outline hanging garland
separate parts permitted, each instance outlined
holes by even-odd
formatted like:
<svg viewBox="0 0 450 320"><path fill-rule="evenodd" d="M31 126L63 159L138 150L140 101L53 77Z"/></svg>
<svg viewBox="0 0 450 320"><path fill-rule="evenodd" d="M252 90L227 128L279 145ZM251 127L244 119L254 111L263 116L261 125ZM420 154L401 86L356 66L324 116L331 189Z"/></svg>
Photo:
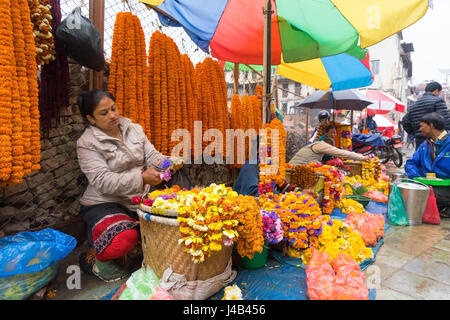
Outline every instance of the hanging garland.
<svg viewBox="0 0 450 320"><path fill-rule="evenodd" d="M37 65L43 65L55 60L55 48L54 37L52 33L52 18L50 0L28 0L29 9L30 9L31 18L34 28L33 32L35 40L35 44L37 53L36 58Z"/></svg>
<svg viewBox="0 0 450 320"><path fill-rule="evenodd" d="M59 118L60 110L67 107L69 104L69 90L70 78L69 67L64 47L59 42L55 40L55 60L43 66L41 71L39 105L41 117L41 125L43 133L43 138L47 139L48 137L52 119L55 119L57 125L59 122ZM51 14L53 18L51 24L52 30L56 30L61 22L61 12L60 5L58 0L51 0Z"/></svg>
<svg viewBox="0 0 450 320"><path fill-rule="evenodd" d="M33 29L30 17L30 11L26 0L19 0L19 5L23 30L25 41L26 63L28 86L28 95L30 104L29 113L30 125L29 123L30 133L30 144L28 145L26 136L25 143L25 152L28 156L25 157L25 167L24 174L28 174L32 171L36 171L40 169L40 152L41 148L40 141L40 125L39 102L39 92L37 78L37 74L38 66L36 60L36 51L33 33ZM28 162L31 162L31 166L28 170ZM28 124L23 123L24 129Z"/></svg>
<svg viewBox="0 0 450 320"><path fill-rule="evenodd" d="M12 119L12 101L11 97L12 77L12 71L11 58L14 54L14 50L12 44L13 39L11 18L10 1L0 1L0 13L1 17L0 22L0 30L3 30L0 34L0 75L2 79L0 86L0 180L3 184L10 179L12 168L12 147L11 143L12 127L11 121Z"/></svg>

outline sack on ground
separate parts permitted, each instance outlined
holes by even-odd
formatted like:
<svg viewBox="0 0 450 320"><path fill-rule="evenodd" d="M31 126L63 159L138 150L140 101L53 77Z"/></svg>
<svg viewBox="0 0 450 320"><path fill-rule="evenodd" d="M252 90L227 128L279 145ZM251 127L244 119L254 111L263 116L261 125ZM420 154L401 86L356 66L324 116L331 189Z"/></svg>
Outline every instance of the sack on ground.
<svg viewBox="0 0 450 320"><path fill-rule="evenodd" d="M175 273L171 267L165 270L161 279L160 287L168 292L175 300L205 300L220 291L224 287L225 287L235 279L237 272L232 270L232 260L230 259L224 272L206 280L200 280L188 281L184 275Z"/></svg>

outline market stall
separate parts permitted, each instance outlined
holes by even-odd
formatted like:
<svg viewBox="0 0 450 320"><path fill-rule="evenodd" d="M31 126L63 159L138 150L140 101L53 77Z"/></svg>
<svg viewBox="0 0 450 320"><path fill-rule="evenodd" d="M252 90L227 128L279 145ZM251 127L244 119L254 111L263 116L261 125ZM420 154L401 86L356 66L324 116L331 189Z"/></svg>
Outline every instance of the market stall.
<svg viewBox="0 0 450 320"><path fill-rule="evenodd" d="M303 61L346 52L363 59L365 52L353 41L360 37L365 48L418 19L424 9L414 15L404 15L398 26L370 36L367 28L358 24L357 13L347 4L340 4L325 12L323 18L332 18L342 32L336 33L333 27L316 25L311 39L299 31L303 22L292 16L282 33L273 32L275 39L268 30L284 27L272 24L271 4L277 16L289 18L289 9L321 11L317 4L302 5L291 1L266 1L265 30L264 60L259 49L248 56L246 63L264 63L265 88L258 87L255 95L233 96L229 108L224 71L215 59L207 58L194 65L187 55L182 55L175 41L158 30L151 35L147 53L144 32L139 18L131 12L118 12L115 22L108 85L108 89L115 97L120 114L139 124L148 140L161 154L170 154L179 142L171 138L181 131L196 143L183 145L189 160L201 161L204 154L223 161L228 155L218 139L228 129L257 130L259 139L258 154L257 196L241 195L225 184L212 184L186 188L181 183L135 195L130 201L137 209L140 232L139 246L143 254L143 266L132 274L124 285L114 291L110 299L126 300L135 299L170 300L241 299L357 299L366 300L375 298L375 292L367 287L363 270L373 262L383 241L386 224L387 210L369 211L370 205L385 208L389 191L388 182L378 159L373 157L359 165L359 174L339 167L314 163L292 167L286 164L286 131L270 103L270 63L281 63L281 51L288 62ZM2 54L4 72L12 79L3 107L7 111L0 124L3 136L2 183L18 183L26 175L39 168L39 148L35 139L39 131L37 109L37 65L52 59L52 50L48 43L41 42L41 47L51 51L40 57L28 53L35 53L32 36L29 16L13 16L4 28L9 30L18 25L26 41L16 41L14 32L10 32ZM238 43L239 37L233 38L223 25L230 20L217 18L215 27L208 26L215 39L201 39L190 29L189 34L204 51L211 40L213 56L229 61L244 61L245 55L238 51L224 49L231 39ZM222 2L222 8L194 5L198 20L213 9L227 17L242 17L244 4L255 12L261 7L231 0L227 6ZM173 1L142 1L159 7L153 7L167 22L190 25L180 12L170 10ZM160 181L171 182L174 167L180 164L180 158L168 157L159 163L149 163L160 170ZM230 166L239 167L248 159L251 143L245 142L232 155ZM342 124L336 144L343 148L349 148L348 128ZM54 276L53 260L41 266L38 259L30 264L40 266L39 272L51 266L45 280ZM54 260L62 259L75 245L73 239L67 238L67 247L60 251ZM213 128L217 134L209 140L195 141L197 131L203 137ZM17 6L1 7L17 14L19 1L10 1ZM282 42L298 45L290 50L281 50ZM282 292L273 290L274 284L293 288ZM359 105L350 99L343 98L345 106ZM288 191L283 188L288 180L296 189ZM260 31L250 37L260 44ZM17 54L16 62L8 58L6 53ZM242 19L243 23L253 23L254 19ZM268 286L261 285L262 276L268 282ZM333 35L347 34L347 40ZM232 51L232 58L224 54ZM333 101L333 109L340 107ZM415 1L423 6L425 1Z"/></svg>

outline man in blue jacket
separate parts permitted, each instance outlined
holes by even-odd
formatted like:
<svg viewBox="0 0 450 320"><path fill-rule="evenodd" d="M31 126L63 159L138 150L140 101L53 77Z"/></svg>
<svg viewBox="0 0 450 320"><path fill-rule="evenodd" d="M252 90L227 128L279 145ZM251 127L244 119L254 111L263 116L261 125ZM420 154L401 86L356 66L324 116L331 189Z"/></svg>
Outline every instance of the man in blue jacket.
<svg viewBox="0 0 450 320"><path fill-rule="evenodd" d="M447 105L443 98L440 97L442 86L437 82L431 82L426 85L425 92L423 95L415 104L408 108L408 111L401 121L402 126L407 133L415 136L416 151L425 140L425 138L419 129L421 120L424 115L436 112L444 117L445 129L450 131L450 117Z"/></svg>
<svg viewBox="0 0 450 320"><path fill-rule="evenodd" d="M427 173L435 173L437 178L450 179L450 136L445 129L445 119L438 113L431 113L424 116L420 122L420 131L426 139L417 149L412 158L408 159L405 165L405 171L409 178L420 177L426 177ZM433 189L436 197L438 209L443 217L448 217L450 212L450 187L435 187Z"/></svg>

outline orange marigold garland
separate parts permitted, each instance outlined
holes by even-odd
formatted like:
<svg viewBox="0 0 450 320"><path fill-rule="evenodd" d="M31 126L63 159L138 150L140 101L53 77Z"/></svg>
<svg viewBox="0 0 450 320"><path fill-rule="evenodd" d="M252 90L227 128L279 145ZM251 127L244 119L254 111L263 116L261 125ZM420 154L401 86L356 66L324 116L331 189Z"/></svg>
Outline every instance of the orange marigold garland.
<svg viewBox="0 0 450 320"><path fill-rule="evenodd" d="M31 171L35 171L40 169L40 148L41 150L40 141L40 124L39 117L40 119L38 104L39 106L39 97L37 77L37 70L38 68L36 60L36 50L34 40L29 8L27 4L27 0L19 0L19 4L23 31L25 39L25 48L27 63L28 94L29 98L30 106L29 112L31 121L30 126L31 130L30 141L30 151L26 151L27 145L25 142L25 152L32 156L30 157L25 157L25 166L27 166L27 160L31 159ZM25 175L29 170L25 169Z"/></svg>
<svg viewBox="0 0 450 320"><path fill-rule="evenodd" d="M260 212L260 208L254 197L239 195L236 201L236 205L235 209L238 215L239 224L237 231L239 235L236 248L239 255L243 257L253 258L256 251L257 252L262 253L264 242L263 227L262 216Z"/></svg>
<svg viewBox="0 0 450 320"><path fill-rule="evenodd" d="M162 119L161 114L161 75L161 66L160 61L161 51L160 53L161 34L159 31L155 31L152 35L149 48L149 99L153 121L151 122L152 142L157 150L161 151L161 142L162 128L161 123Z"/></svg>
<svg viewBox="0 0 450 320"><path fill-rule="evenodd" d="M13 41L10 5L10 0L0 1L0 30L3 30L0 34L0 75L2 79L0 83L0 181L4 182L8 181L11 175L12 167L12 148L11 144L12 126L11 122L12 118L11 109L12 111L11 89L12 85L12 69L11 58L14 54L13 46L12 45Z"/></svg>
<svg viewBox="0 0 450 320"><path fill-rule="evenodd" d="M22 126L22 103L25 97L21 98L21 94L27 95L27 86L23 91L23 87L27 82L26 73L25 46L19 9L17 0L11 0L11 18L13 30L13 42L15 55L11 55L11 62L13 66L12 71L12 89L11 93L13 107L12 108L12 112L14 115L12 119L12 155L13 157L11 177L7 184L19 184L23 182L24 170L24 146ZM18 87L20 83L22 90Z"/></svg>
<svg viewBox="0 0 450 320"><path fill-rule="evenodd" d="M126 24L125 26L126 19L125 21L126 14L121 12L116 15L114 27L111 58L110 67L110 73L108 83L108 91L114 95L116 99L116 104L118 108L120 113L123 114L124 94L124 87L123 89L124 81L124 54L124 43Z"/></svg>

